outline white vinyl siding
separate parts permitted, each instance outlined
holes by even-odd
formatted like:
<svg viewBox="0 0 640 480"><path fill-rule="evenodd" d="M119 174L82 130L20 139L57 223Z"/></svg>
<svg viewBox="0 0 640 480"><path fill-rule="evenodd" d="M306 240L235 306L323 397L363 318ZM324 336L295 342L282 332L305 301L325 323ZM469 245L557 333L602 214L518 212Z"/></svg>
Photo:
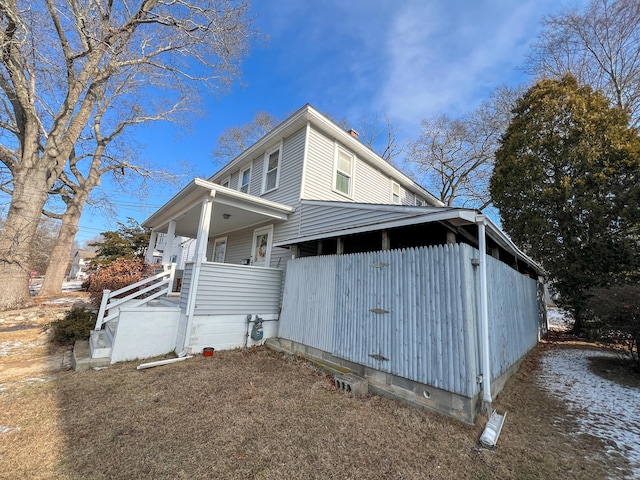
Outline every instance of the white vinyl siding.
<svg viewBox="0 0 640 480"><path fill-rule="evenodd" d="M354 155L352 185L352 196L348 196L336 189L335 180L337 167L336 162L336 147L350 153L346 148L329 138L311 126L307 148L307 161L305 166L304 189L304 199L317 200L343 201L347 199L362 203L368 203L391 204L390 195L390 181L389 176L382 173L374 166ZM413 193L401 187L400 205L414 205Z"/></svg>
<svg viewBox="0 0 640 480"><path fill-rule="evenodd" d="M249 187L251 176L251 164L245 168L240 170L239 179L239 186L238 190L244 193L249 193Z"/></svg>
<svg viewBox="0 0 640 480"><path fill-rule="evenodd" d="M355 156L340 147L336 145L336 152L334 172L334 187L336 191L351 198L353 197L353 184L354 178Z"/></svg>
<svg viewBox="0 0 640 480"><path fill-rule="evenodd" d="M267 193L278 188L280 166L281 160L282 144L275 149L269 151L265 154L264 163L263 186L262 193Z"/></svg>
<svg viewBox="0 0 640 480"><path fill-rule="evenodd" d="M381 222L413 217L416 213L398 212L377 209L373 206L367 209L357 208L351 208L347 206L331 205L322 205L304 204L300 206L301 214L299 236L312 235L340 229Z"/></svg>

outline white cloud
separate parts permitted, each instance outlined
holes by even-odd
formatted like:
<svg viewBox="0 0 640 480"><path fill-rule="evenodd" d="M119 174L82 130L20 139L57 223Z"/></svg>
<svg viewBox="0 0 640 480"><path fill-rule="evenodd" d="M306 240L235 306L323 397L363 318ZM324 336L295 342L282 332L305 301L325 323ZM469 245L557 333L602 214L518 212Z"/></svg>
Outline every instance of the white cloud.
<svg viewBox="0 0 640 480"><path fill-rule="evenodd" d="M418 128L420 119L436 114L458 115L474 109L496 86L517 83L526 80L518 68L522 66L529 43L535 38L540 19L546 13L556 12L558 2L529 0L519 2L507 1L488 1L470 2L459 0L447 3L431 0L427 2L416 1L403 4L398 9L386 38L386 50L388 57L388 67L380 88L381 108L395 118L407 132Z"/></svg>

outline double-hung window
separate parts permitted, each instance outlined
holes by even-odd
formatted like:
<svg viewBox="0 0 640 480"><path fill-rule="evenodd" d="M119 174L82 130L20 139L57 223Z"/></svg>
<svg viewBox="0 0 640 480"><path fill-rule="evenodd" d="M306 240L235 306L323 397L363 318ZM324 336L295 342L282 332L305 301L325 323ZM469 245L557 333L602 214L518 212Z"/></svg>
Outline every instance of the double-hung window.
<svg viewBox="0 0 640 480"><path fill-rule="evenodd" d="M238 190L244 193L249 193L249 186L251 175L251 166L249 166L244 169L240 170L239 181Z"/></svg>
<svg viewBox="0 0 640 480"><path fill-rule="evenodd" d="M336 152L335 171L335 178L334 187L336 191L352 198L353 192L353 172L355 161L354 156L338 147Z"/></svg>
<svg viewBox="0 0 640 480"><path fill-rule="evenodd" d="M226 251L227 241L227 237L222 237L214 240L213 258L213 262L224 263Z"/></svg>
<svg viewBox="0 0 640 480"><path fill-rule="evenodd" d="M268 152L265 156L263 183L263 194L277 188L279 179L279 170L281 154L281 145L279 147Z"/></svg>
<svg viewBox="0 0 640 480"><path fill-rule="evenodd" d="M401 192L401 188L399 184L393 181L391 183L391 200L393 204L400 204L401 202L400 196Z"/></svg>

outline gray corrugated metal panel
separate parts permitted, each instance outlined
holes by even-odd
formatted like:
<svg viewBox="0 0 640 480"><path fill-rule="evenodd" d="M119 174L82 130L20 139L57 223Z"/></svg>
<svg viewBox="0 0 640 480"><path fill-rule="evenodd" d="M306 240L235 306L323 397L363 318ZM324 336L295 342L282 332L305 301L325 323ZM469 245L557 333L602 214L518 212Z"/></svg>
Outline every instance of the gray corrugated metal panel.
<svg viewBox="0 0 640 480"><path fill-rule="evenodd" d="M185 266L182 281L179 304L181 309L185 311L187 306L188 294L191 282L192 276L193 267L193 263L186 263Z"/></svg>
<svg viewBox="0 0 640 480"><path fill-rule="evenodd" d="M475 369L466 363L474 354L467 352L471 340L467 331L472 307L465 299L470 298L465 291L469 283L469 270L461 268L460 245L435 247L337 256L335 341L332 355L457 393L472 396L475 390Z"/></svg>
<svg viewBox="0 0 640 480"><path fill-rule="evenodd" d="M491 359L492 377L497 377L504 372L537 344L538 338L538 322L537 281L521 274L493 258L488 258L487 270L489 290L489 314Z"/></svg>
<svg viewBox="0 0 640 480"><path fill-rule="evenodd" d="M224 264L207 263L202 265L199 281L195 312L199 315L212 314L279 313L282 274L280 270Z"/></svg>
<svg viewBox="0 0 640 480"><path fill-rule="evenodd" d="M465 244L460 244L459 248L460 254L460 259L461 277L466 284L461 297L462 305L462 309L464 313L464 328L466 343L464 349L466 357L465 359L466 371L466 388L468 392L472 392L472 396L480 392L480 385L476 380L477 376L480 372L479 367L481 363L479 344L479 326L478 322L480 306L478 302L479 299L478 290L479 269L475 268L472 263L472 259L477 258L479 253L477 249Z"/></svg>
<svg viewBox="0 0 640 480"><path fill-rule="evenodd" d="M278 333L279 337L295 341L331 353L333 345L334 300L336 285L336 256L330 257L310 257L288 261L287 272L284 284L284 293Z"/></svg>

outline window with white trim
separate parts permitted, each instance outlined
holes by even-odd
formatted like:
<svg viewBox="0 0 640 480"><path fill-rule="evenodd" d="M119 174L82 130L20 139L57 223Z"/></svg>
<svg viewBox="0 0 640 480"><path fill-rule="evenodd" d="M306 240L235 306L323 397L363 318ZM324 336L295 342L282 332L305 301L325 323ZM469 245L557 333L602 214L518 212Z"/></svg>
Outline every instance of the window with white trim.
<svg viewBox="0 0 640 480"><path fill-rule="evenodd" d="M224 180L222 181L220 185L224 187L225 187L229 188L230 186L231 176L229 176Z"/></svg>
<svg viewBox="0 0 640 480"><path fill-rule="evenodd" d="M391 185L391 200L393 204L400 204L401 202L400 193L401 195L401 188L399 184L392 180Z"/></svg>
<svg viewBox="0 0 640 480"><path fill-rule="evenodd" d="M248 193L249 189L249 185L251 176L251 167L250 165L244 169L240 170L239 180L238 185L238 190L244 193Z"/></svg>
<svg viewBox="0 0 640 480"><path fill-rule="evenodd" d="M426 201L417 196L415 198L415 205L418 206L427 206L427 205Z"/></svg>
<svg viewBox="0 0 640 480"><path fill-rule="evenodd" d="M281 147L279 147L265 154L263 184L262 193L266 193L277 188L279 179L279 170L281 154Z"/></svg>
<svg viewBox="0 0 640 480"><path fill-rule="evenodd" d="M213 262L224 263L226 251L227 241L227 237L222 237L214 240L213 257Z"/></svg>
<svg viewBox="0 0 640 480"><path fill-rule="evenodd" d="M353 194L353 174L355 162L355 156L337 146L336 152L335 167L334 177L335 175L334 185L334 189L338 192L351 197Z"/></svg>

